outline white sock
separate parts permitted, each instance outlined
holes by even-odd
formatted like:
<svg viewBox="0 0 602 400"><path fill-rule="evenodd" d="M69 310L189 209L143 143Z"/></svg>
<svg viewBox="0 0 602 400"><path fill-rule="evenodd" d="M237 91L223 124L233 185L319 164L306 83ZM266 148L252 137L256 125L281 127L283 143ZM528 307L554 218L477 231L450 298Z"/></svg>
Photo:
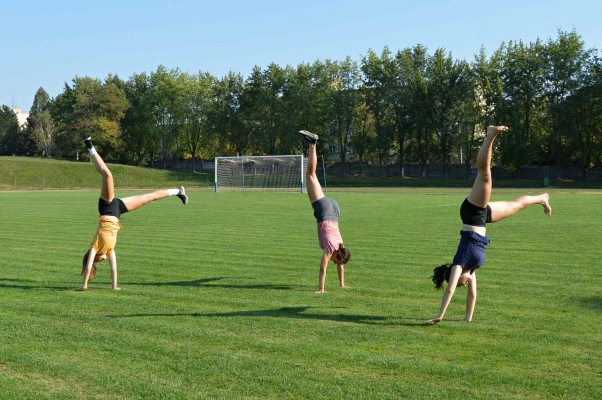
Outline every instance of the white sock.
<svg viewBox="0 0 602 400"><path fill-rule="evenodd" d="M180 194L180 190L178 189L167 189L169 197L170 196L174 196Z"/></svg>
<svg viewBox="0 0 602 400"><path fill-rule="evenodd" d="M93 147L89 149L88 150L91 156L98 153L96 151L95 148L95 147Z"/></svg>

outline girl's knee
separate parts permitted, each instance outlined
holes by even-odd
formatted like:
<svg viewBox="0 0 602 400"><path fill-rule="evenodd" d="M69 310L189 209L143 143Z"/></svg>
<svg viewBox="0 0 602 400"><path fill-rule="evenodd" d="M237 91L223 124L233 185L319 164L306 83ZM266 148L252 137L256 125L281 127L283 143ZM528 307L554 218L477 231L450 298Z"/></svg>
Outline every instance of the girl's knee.
<svg viewBox="0 0 602 400"><path fill-rule="evenodd" d="M108 178L112 178L112 174L110 170L107 168L103 168L100 172L102 176L108 179Z"/></svg>

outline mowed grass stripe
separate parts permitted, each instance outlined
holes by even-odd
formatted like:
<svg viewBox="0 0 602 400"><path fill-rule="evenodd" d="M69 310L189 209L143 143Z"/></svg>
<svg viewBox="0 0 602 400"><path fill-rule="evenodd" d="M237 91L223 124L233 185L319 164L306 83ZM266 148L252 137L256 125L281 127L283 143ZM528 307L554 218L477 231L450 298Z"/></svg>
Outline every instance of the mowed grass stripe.
<svg viewBox="0 0 602 400"><path fill-rule="evenodd" d="M442 324L424 328L421 322L437 314L442 293L434 291L429 278L434 267L452 260L459 237L458 208L467 190L423 189L332 191L328 194L341 204L341 233L353 256L346 272L347 291L337 288L336 268L329 266L325 295L315 295L320 255L312 210L305 195L286 193L214 193L190 190L190 203L183 207L177 198L162 199L123 217L117 248L121 292L111 292L108 265L102 265L86 294L72 291L81 284L81 258L95 232L97 191L0 193L0 208L6 225L2 235L0 294L2 302L0 340L0 398L37 397L61 398L98 397L123 398L400 398L595 398L600 396L599 374L602 368L599 358L602 298L600 287L599 217L591 210L600 209L601 196L590 192L551 191L554 215L547 219L538 206L487 228L492 241L485 266L479 270L479 295L473 324L453 322L464 315L465 289L459 289ZM493 200L511 199L523 193L515 190L496 190ZM141 192L124 190L116 194L121 197Z"/></svg>

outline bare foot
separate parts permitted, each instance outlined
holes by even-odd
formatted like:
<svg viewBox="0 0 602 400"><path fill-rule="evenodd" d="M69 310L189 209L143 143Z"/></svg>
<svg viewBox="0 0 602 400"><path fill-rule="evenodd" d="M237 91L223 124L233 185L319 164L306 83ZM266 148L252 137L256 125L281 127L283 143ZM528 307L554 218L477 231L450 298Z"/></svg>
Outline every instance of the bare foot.
<svg viewBox="0 0 602 400"><path fill-rule="evenodd" d="M322 294L327 292L324 290L319 290L315 292L318 294Z"/></svg>
<svg viewBox="0 0 602 400"><path fill-rule="evenodd" d="M121 290L121 288L119 287L114 287L116 288L112 288L112 290Z"/></svg>
<svg viewBox="0 0 602 400"><path fill-rule="evenodd" d="M74 290L77 291L83 291L87 290L87 287L82 286L76 289Z"/></svg>
<svg viewBox="0 0 602 400"><path fill-rule="evenodd" d="M550 205L549 204L549 195L546 193L544 193L543 196L543 202L542 204L544 208L544 212L548 217L551 215L552 211L552 209Z"/></svg>
<svg viewBox="0 0 602 400"><path fill-rule="evenodd" d="M351 288L348 286L340 286L341 288L346 289Z"/></svg>
<svg viewBox="0 0 602 400"><path fill-rule="evenodd" d="M438 317L429 320L425 322L425 325L433 325L438 323L442 321L442 318L438 318Z"/></svg>
<svg viewBox="0 0 602 400"><path fill-rule="evenodd" d="M491 134L493 139L494 138L500 133L503 131L507 131L508 129L508 127L504 126L488 126L487 129L487 137L490 137Z"/></svg>

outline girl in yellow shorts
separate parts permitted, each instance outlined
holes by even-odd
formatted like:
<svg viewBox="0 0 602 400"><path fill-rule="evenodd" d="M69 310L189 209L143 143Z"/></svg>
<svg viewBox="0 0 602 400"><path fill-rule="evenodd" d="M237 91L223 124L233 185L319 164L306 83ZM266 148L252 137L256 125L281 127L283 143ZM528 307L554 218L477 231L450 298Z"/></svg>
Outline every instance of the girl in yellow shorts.
<svg viewBox="0 0 602 400"><path fill-rule="evenodd" d="M95 264L103 261L108 258L111 270L112 290L121 290L117 285L117 264L115 250L118 231L123 227L119 221L121 214L132 211L152 201L161 199L170 196L178 196L185 206L188 200L183 186L173 189L158 190L151 193L119 199L114 197L114 186L112 174L92 144L91 138L84 139L84 141L96 169L103 178L98 206L99 214L100 214L98 227L89 249L84 255L82 266L83 285L76 290L81 291L86 290L88 283L94 276L96 272Z"/></svg>

